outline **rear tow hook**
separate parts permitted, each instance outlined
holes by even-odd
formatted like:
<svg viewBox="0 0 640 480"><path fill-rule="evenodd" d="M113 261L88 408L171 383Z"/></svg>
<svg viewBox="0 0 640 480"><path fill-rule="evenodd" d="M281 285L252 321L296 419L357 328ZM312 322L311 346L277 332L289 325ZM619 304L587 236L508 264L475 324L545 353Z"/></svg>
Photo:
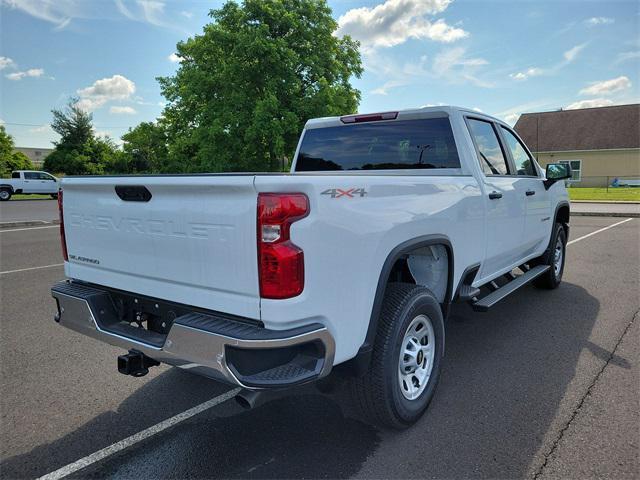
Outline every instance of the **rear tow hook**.
<svg viewBox="0 0 640 480"><path fill-rule="evenodd" d="M160 362L157 361L136 350L130 350L128 354L118 356L117 363L119 373L136 377L141 377L146 375L151 367L160 365Z"/></svg>

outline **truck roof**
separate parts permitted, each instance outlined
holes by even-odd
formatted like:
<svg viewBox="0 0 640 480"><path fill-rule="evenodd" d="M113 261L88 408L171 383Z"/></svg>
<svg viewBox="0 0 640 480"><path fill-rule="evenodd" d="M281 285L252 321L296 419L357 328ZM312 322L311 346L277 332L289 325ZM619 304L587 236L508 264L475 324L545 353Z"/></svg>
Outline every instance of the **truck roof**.
<svg viewBox="0 0 640 480"><path fill-rule="evenodd" d="M439 105L437 106L427 106L418 108L408 109L390 110L381 113L393 112L397 114L397 118L414 119L426 117L438 113L448 115L458 112L475 115L505 124L502 120L498 119L480 111L469 108L460 107L451 105ZM334 126L340 126L345 124L340 119L346 116L333 116L331 117L324 117L311 119L307 121L305 128L320 128ZM353 115L374 115L380 112L374 113L359 113Z"/></svg>

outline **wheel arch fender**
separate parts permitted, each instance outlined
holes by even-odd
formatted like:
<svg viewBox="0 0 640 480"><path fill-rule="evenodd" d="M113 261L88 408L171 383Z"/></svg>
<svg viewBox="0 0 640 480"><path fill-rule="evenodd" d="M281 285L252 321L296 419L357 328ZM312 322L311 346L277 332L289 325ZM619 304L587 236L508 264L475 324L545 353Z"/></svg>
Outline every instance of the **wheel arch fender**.
<svg viewBox="0 0 640 480"><path fill-rule="evenodd" d="M562 223L564 228L567 239L569 238L569 232L570 210L570 205L568 201L561 201L556 205L554 215L554 223Z"/></svg>
<svg viewBox="0 0 640 480"><path fill-rule="evenodd" d="M392 269L397 261L410 252L419 248L437 245L443 245L447 252L448 271L447 274L447 283L444 301L441 305L443 316L446 319L452 299L454 268L454 255L452 243L447 235L439 234L433 234L418 237L405 241L398 245L389 252L384 262L380 272L376 289L365 340L360 349L358 356L370 352L374 343L377 330L383 300Z"/></svg>
<svg viewBox="0 0 640 480"><path fill-rule="evenodd" d="M16 193L14 191L14 187L10 184L0 184L0 189L9 189L12 193Z"/></svg>

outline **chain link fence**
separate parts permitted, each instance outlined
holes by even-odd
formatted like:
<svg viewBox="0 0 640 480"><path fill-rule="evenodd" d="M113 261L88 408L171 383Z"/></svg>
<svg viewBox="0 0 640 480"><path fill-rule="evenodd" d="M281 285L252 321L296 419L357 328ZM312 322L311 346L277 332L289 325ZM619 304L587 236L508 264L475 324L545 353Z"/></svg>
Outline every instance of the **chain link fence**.
<svg viewBox="0 0 640 480"><path fill-rule="evenodd" d="M604 188L607 192L611 189L628 188L640 188L640 176L582 176L568 181L567 182L567 188Z"/></svg>

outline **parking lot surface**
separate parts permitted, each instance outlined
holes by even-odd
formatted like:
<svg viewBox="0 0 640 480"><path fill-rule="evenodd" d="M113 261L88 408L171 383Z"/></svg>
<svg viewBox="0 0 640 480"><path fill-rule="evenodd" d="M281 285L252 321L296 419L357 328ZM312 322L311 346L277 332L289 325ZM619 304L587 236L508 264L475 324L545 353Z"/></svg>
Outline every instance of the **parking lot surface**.
<svg viewBox="0 0 640 480"><path fill-rule="evenodd" d="M232 390L228 387L174 368L160 366L141 379L118 375L115 358L123 352L60 327L52 320L56 308L49 294L50 285L64 277L57 228L0 230L0 380L1 384L0 473L1 478L34 478L54 472L84 458L83 468L62 471L78 478L525 478L638 478L639 419L638 320L640 281L640 219L576 217L572 221L564 283L554 292L525 287L486 314L474 313L467 305L455 305L446 327L447 349L441 384L428 412L414 427L402 432L380 431L362 422L346 408L339 395L320 395L312 385L293 396L272 401L252 411L241 410L233 400L224 401L161 430L157 424ZM158 433L114 449L112 445L149 428ZM106 448L112 448L101 457L90 456Z"/></svg>
<svg viewBox="0 0 640 480"><path fill-rule="evenodd" d="M56 200L45 198L46 199L29 200L31 199L19 200L13 200L5 202L0 202L0 223L17 222L51 222L58 219L58 205Z"/></svg>

